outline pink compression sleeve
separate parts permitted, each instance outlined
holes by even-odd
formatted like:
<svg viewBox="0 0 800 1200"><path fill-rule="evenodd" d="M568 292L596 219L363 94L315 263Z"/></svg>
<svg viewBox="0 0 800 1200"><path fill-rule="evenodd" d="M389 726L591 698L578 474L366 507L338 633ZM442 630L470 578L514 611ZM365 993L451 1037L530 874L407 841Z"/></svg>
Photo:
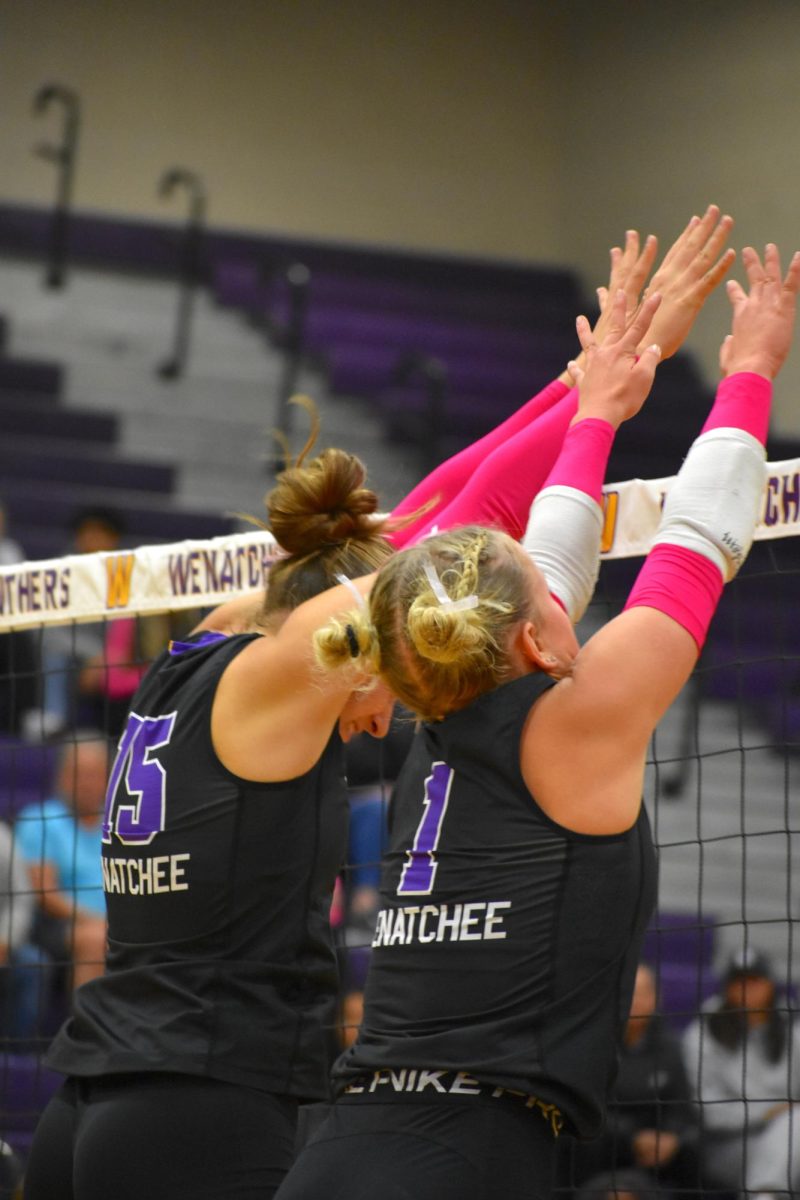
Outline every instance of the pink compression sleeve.
<svg viewBox="0 0 800 1200"><path fill-rule="evenodd" d="M602 489L609 457L615 435L614 427L606 421L598 418L586 418L569 427L564 439L561 451L541 490L553 486L563 486L582 491L602 506Z"/></svg>
<svg viewBox="0 0 800 1200"><path fill-rule="evenodd" d="M767 439L772 391L772 383L763 376L750 372L740 372L728 376L719 382L714 404L702 429L702 433L721 427L730 427L742 429L765 444Z"/></svg>
<svg viewBox="0 0 800 1200"><path fill-rule="evenodd" d="M650 607L666 614L688 631L697 643L698 651L702 650L710 622L722 593L724 582L719 569L705 557L685 547L659 543L650 552L640 571L625 606L625 610L637 606Z"/></svg>
<svg viewBox="0 0 800 1200"><path fill-rule="evenodd" d="M391 517L403 516L414 512L432 499L438 497L436 505L424 513L420 520L390 535L390 540L399 549L412 539L416 540L421 529L435 522L437 515L453 501L481 464L501 445L564 399L570 389L557 378L507 419L488 434L436 468L401 501L392 512Z"/></svg>
<svg viewBox="0 0 800 1200"><path fill-rule="evenodd" d="M481 524L503 529L516 539L520 539L525 529L532 500L543 485L559 454L568 428L577 408L577 390L564 391L560 400L498 445L493 452L474 465L469 480L449 503L426 514L423 520L411 528L397 531L390 539L397 548L419 541L435 528L447 529L466 524Z"/></svg>
<svg viewBox="0 0 800 1200"><path fill-rule="evenodd" d="M652 607L670 616L689 632L701 651L712 618L723 589L724 581L719 569L708 559L685 547L661 543L651 550L625 605L626 609L638 605ZM772 383L763 376L750 372L738 372L720 381L712 409L703 427L702 434L718 428L735 428L744 430L764 444L767 438L772 392Z"/></svg>

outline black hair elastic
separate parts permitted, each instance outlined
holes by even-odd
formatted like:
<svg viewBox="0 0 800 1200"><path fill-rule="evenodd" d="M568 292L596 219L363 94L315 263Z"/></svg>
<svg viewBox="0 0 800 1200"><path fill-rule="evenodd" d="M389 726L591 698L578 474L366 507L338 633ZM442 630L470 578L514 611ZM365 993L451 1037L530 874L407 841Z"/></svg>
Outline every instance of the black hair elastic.
<svg viewBox="0 0 800 1200"><path fill-rule="evenodd" d="M356 633L352 625L348 623L345 627L345 631L349 645L350 653L353 658L357 658L361 653Z"/></svg>

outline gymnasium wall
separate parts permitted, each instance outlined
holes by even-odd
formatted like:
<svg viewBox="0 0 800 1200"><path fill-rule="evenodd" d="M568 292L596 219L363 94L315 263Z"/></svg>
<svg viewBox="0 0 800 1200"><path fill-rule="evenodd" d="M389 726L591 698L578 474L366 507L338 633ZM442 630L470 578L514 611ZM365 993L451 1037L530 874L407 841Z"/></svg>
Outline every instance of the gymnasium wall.
<svg viewBox="0 0 800 1200"><path fill-rule="evenodd" d="M7 119L0 128L2 195L18 201L46 202L52 189L52 172L30 155L30 143L47 125L30 117L30 98L38 83L56 77L76 86L84 99L85 122L76 205L90 209L163 218L170 212L155 196L156 181L164 167L179 163L200 171L210 188L212 221L227 227L291 232L337 239L502 256L559 259L560 224L551 180L558 160L548 84L552 64L529 4L485 5L443 0L226 0L14 0L5 5L1 94Z"/></svg>
<svg viewBox="0 0 800 1200"><path fill-rule="evenodd" d="M605 0L565 0L558 4L519 0L161 0L2 0L0 15L0 200L46 206L52 198L53 170L30 153L31 144L56 132L57 114L33 120L29 106L37 85L55 78L79 88L86 112L75 206L84 210L165 220L177 219L180 202L165 204L156 197L156 183L165 166L184 164L203 174L211 196L210 220L217 226L576 266L590 288L606 274L607 249L631 225L657 232L665 243L691 213L712 199L736 215L735 245L774 239L788 251L800 244L797 195L800 191L800 8L795 0ZM711 380L727 314L723 296L701 316L691 342ZM800 434L800 351L779 383L778 425Z"/></svg>
<svg viewBox="0 0 800 1200"><path fill-rule="evenodd" d="M559 168L574 260L589 281L603 276L607 245L621 236L626 223L658 234L666 245L688 216L713 200L737 219L730 244L763 246L767 240L778 242L786 266L792 252L800 246L800 5L794 0L647 0L643 3L614 0L610 3L567 4L561 11L580 18L556 22L555 59L572 64L562 94L558 140L563 149ZM716 379L718 346L729 325L728 302L720 295L702 312L689 345L699 353L709 379ZM776 387L776 426L800 436L800 346L797 342ZM744 279L739 262L730 274Z"/></svg>

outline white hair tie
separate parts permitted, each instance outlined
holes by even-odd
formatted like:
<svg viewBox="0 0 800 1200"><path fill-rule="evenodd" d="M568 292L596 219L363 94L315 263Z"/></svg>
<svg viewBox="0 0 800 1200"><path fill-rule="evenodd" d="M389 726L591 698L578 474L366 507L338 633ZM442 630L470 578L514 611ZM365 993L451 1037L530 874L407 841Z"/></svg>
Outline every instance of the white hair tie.
<svg viewBox="0 0 800 1200"><path fill-rule="evenodd" d="M448 611L461 611L476 608L480 602L476 593L460 599L452 599L447 593L433 563L429 562L424 565L425 574L441 608Z"/></svg>
<svg viewBox="0 0 800 1200"><path fill-rule="evenodd" d="M364 597L360 592L352 580L342 573L335 575L336 581L347 587L355 598L360 609L366 606Z"/></svg>

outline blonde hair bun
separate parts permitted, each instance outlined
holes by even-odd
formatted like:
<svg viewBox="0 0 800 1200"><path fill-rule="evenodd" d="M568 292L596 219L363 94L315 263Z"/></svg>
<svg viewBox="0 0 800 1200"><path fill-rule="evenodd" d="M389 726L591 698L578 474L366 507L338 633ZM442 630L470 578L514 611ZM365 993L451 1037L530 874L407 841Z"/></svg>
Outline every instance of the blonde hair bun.
<svg viewBox="0 0 800 1200"><path fill-rule="evenodd" d="M415 599L410 607L407 619L408 632L414 649L422 658L445 664L456 662L482 652L486 646L486 637L475 609L465 610L453 610L442 606L431 591Z"/></svg>
<svg viewBox="0 0 800 1200"><path fill-rule="evenodd" d="M326 670L358 665L363 671L365 667L374 673L378 671L380 664L380 651L377 631L362 610L355 610L347 615L347 620L334 619L313 634L313 643L316 659Z"/></svg>

